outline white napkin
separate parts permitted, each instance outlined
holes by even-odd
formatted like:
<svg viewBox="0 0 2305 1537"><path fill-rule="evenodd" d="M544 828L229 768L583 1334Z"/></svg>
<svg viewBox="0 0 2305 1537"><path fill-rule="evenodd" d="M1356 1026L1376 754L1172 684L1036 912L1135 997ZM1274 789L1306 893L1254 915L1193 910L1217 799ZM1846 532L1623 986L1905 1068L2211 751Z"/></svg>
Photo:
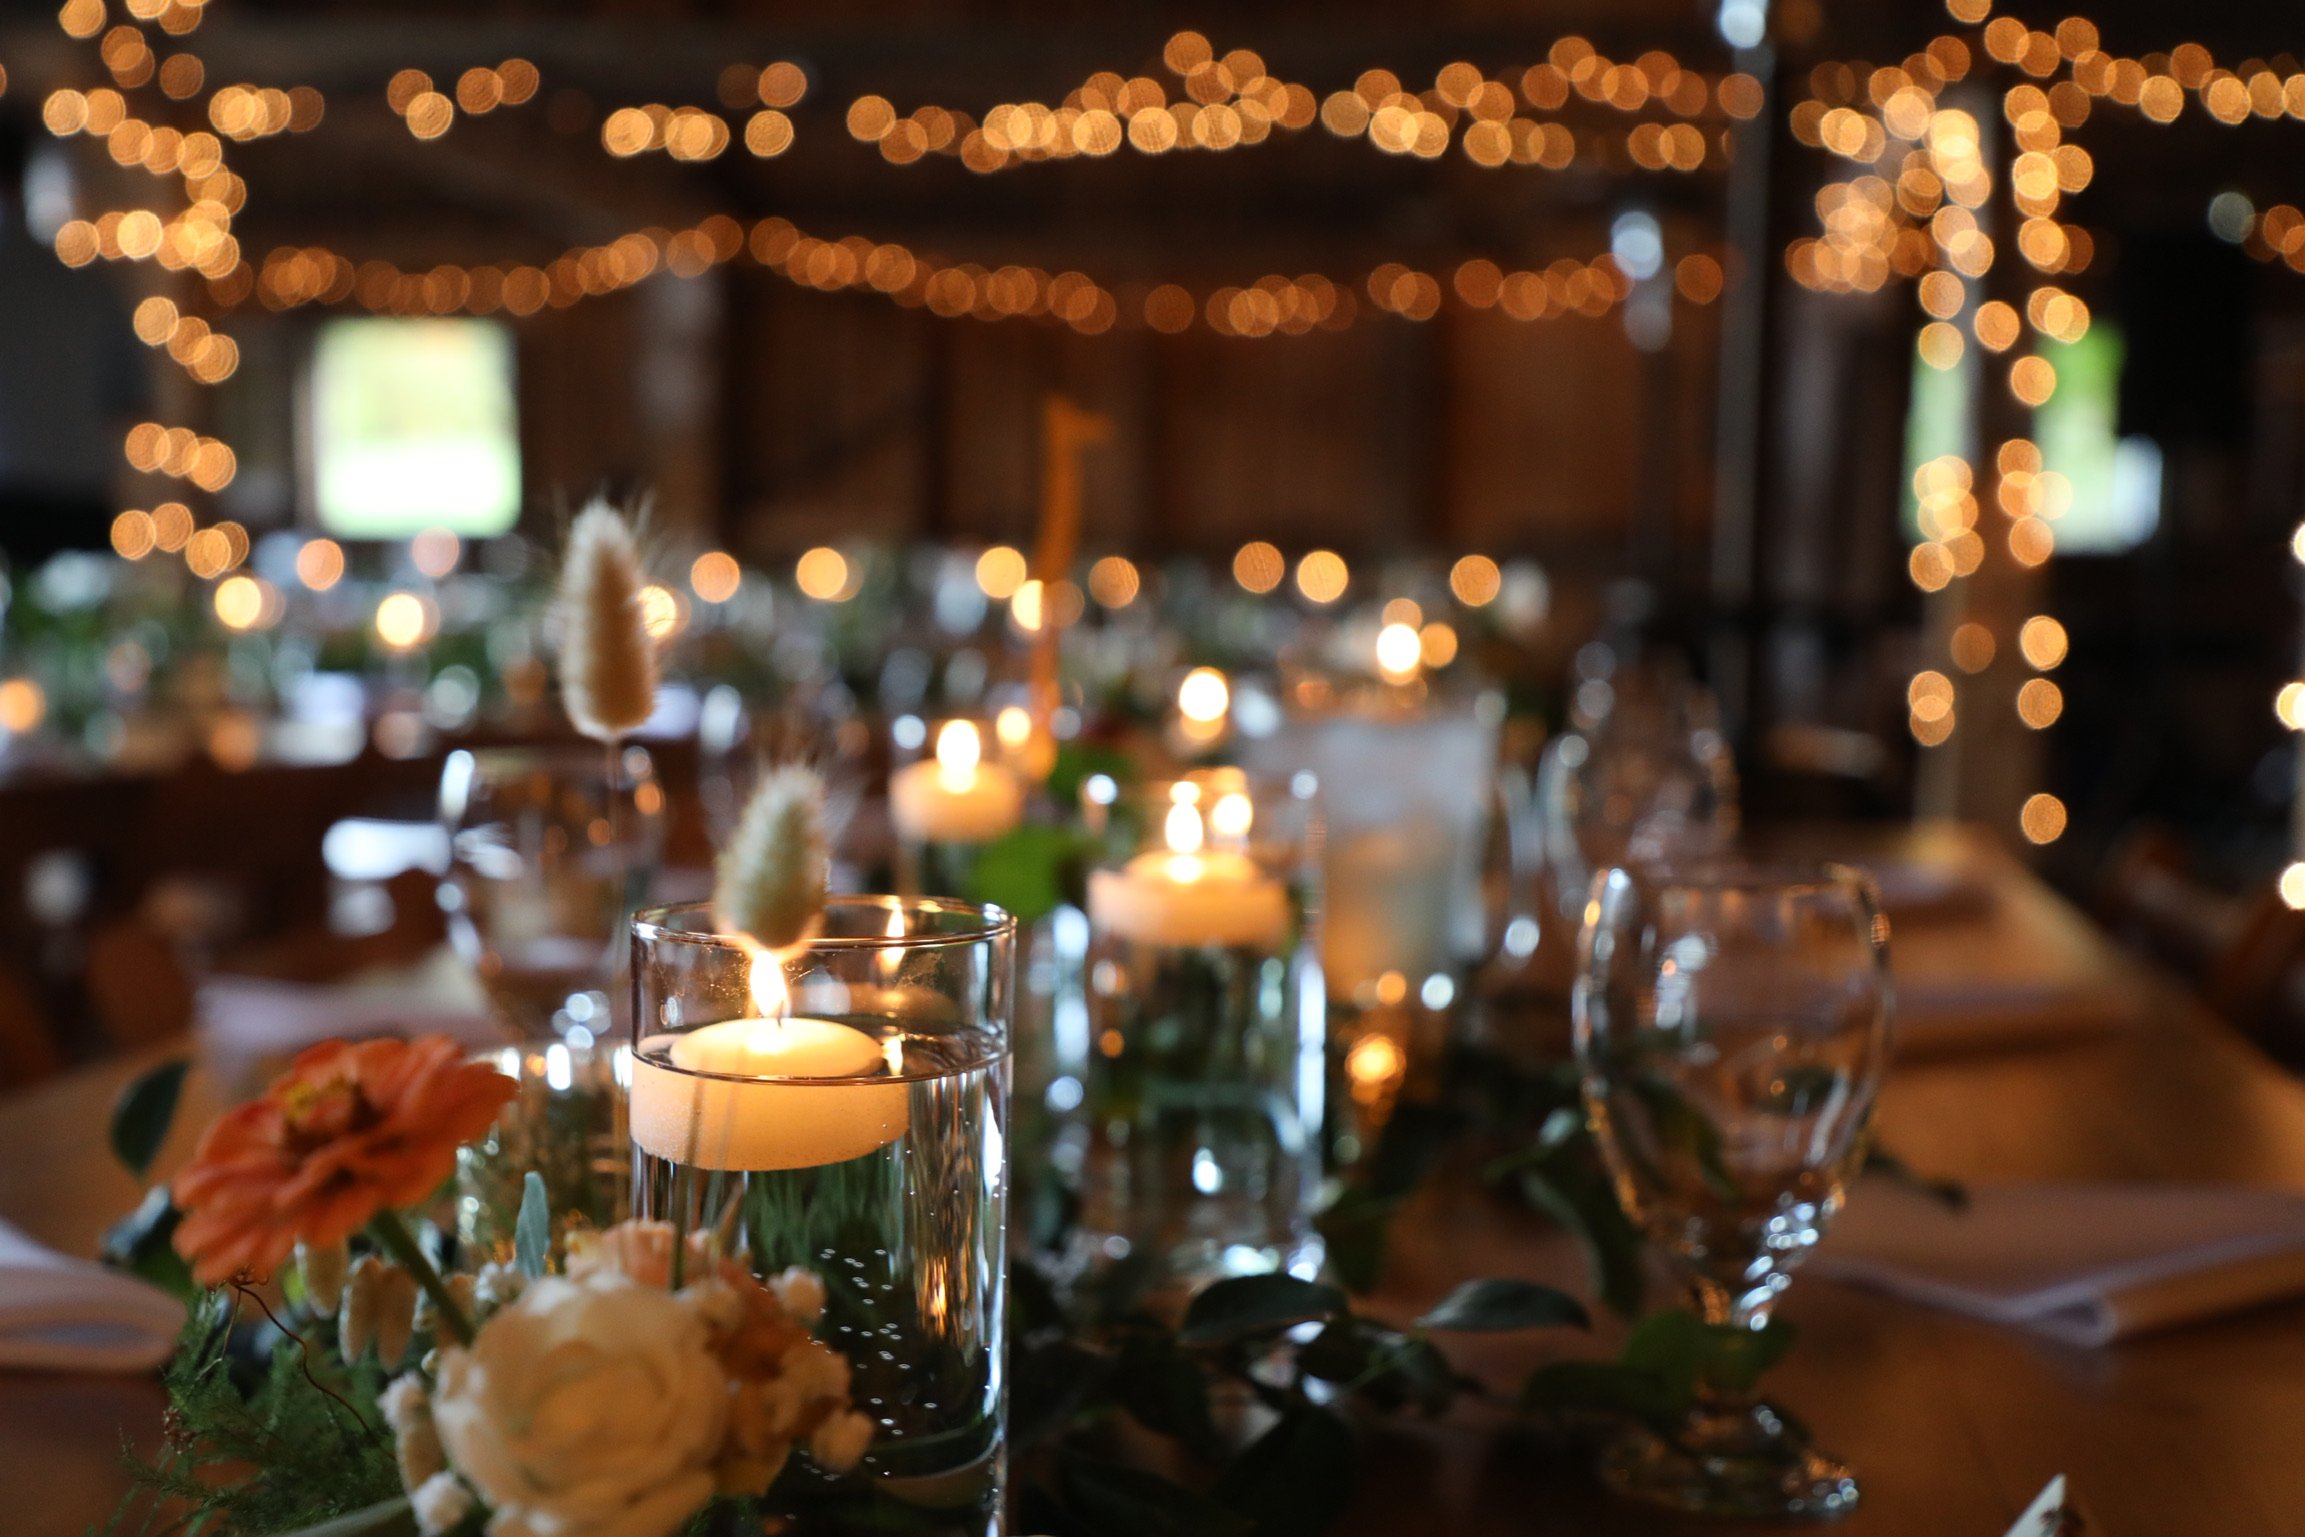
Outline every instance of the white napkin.
<svg viewBox="0 0 2305 1537"><path fill-rule="evenodd" d="M2305 1195L2240 1187L2174 1184L2024 1184L1972 1187L1967 1210L1955 1211L1923 1193L1875 1179L1857 1191L1809 1267L1814 1274L2087 1347L2203 1320L2305 1293Z"/></svg>
<svg viewBox="0 0 2305 1537"><path fill-rule="evenodd" d="M140 1372L157 1367L170 1355L185 1319L180 1301L139 1279L85 1260L73 1259L44 1248L4 1221L0 1221L0 1368L96 1372Z"/></svg>

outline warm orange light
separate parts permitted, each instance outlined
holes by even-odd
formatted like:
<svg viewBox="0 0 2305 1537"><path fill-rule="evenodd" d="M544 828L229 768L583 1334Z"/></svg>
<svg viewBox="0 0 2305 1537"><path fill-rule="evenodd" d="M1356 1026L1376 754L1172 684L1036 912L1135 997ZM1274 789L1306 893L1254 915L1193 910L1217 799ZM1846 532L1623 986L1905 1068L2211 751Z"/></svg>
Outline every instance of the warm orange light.
<svg viewBox="0 0 2305 1537"><path fill-rule="evenodd" d="M821 601L839 601L847 590L850 574L848 561L839 551L827 546L819 546L806 551L796 562L795 571L796 584L805 596Z"/></svg>
<svg viewBox="0 0 2305 1537"><path fill-rule="evenodd" d="M1236 553L1232 563L1232 571L1236 582L1246 591L1260 595L1269 593L1277 587L1286 574L1286 561L1277 547L1262 541L1253 541L1242 546Z"/></svg>
<svg viewBox="0 0 2305 1537"><path fill-rule="evenodd" d="M1309 601L1323 605L1334 602L1343 596L1349 584L1349 568L1344 558L1332 551L1322 549L1309 552L1298 562L1295 579L1299 591Z"/></svg>
<svg viewBox="0 0 2305 1537"><path fill-rule="evenodd" d="M344 574L345 560L341 546L327 537L308 540L299 550L296 559L296 572L299 579L310 591L324 591L334 587Z"/></svg>
<svg viewBox="0 0 2305 1537"><path fill-rule="evenodd" d="M975 574L980 590L990 599L1001 601L1012 599L1029 575L1026 559L1020 551L1010 546L996 545L984 551L976 561Z"/></svg>
<svg viewBox="0 0 2305 1537"><path fill-rule="evenodd" d="M2067 808L2059 798L2049 793L2037 793L2027 799L2020 812L2020 829L2027 840L2037 845L2045 845L2060 838L2066 829L2068 818Z"/></svg>
<svg viewBox="0 0 2305 1537"><path fill-rule="evenodd" d="M736 559L730 554L719 551L709 551L696 557L690 568L689 579L690 589L700 601L716 605L726 603L736 596L741 587L742 571Z"/></svg>

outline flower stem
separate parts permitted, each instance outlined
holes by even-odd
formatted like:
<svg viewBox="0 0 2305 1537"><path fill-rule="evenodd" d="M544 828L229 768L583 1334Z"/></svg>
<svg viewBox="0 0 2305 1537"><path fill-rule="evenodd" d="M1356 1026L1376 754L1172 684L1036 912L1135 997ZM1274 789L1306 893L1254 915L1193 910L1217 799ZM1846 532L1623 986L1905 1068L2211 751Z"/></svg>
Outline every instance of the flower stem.
<svg viewBox="0 0 2305 1537"><path fill-rule="evenodd" d="M399 1213L384 1209L371 1219L367 1231L391 1257L413 1276L432 1303L442 1331L458 1344L470 1345L474 1337L473 1326Z"/></svg>

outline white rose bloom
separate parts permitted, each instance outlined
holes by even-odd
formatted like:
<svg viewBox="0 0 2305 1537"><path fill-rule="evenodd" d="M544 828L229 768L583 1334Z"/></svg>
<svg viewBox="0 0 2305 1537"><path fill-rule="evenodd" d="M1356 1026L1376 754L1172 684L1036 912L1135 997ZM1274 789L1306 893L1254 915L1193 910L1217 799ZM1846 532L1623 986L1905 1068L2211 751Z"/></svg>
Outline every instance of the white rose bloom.
<svg viewBox="0 0 2305 1537"><path fill-rule="evenodd" d="M869 1448L874 1434L874 1424L866 1415L852 1411L845 1411L827 1417L812 1432L809 1443L810 1457L825 1470L837 1474L845 1473L852 1469Z"/></svg>
<svg viewBox="0 0 2305 1537"><path fill-rule="evenodd" d="M767 1283L787 1313L799 1324L812 1327L823 1316L826 1300L826 1291L822 1281L814 1272L798 1267L792 1267L785 1270Z"/></svg>
<svg viewBox="0 0 2305 1537"><path fill-rule="evenodd" d="M429 1537L454 1529L470 1512L474 1503L472 1494L454 1474L441 1471L417 1488L411 1496L411 1508L421 1531Z"/></svg>
<svg viewBox="0 0 2305 1537"><path fill-rule="evenodd" d="M668 1537L713 1495L712 1463L722 1439L729 1387L696 1314L664 1290L600 1276L583 1285L560 1278L541 1278L484 1325L472 1347L442 1351L433 1406L438 1429L454 1466L496 1512L489 1528L494 1537Z"/></svg>

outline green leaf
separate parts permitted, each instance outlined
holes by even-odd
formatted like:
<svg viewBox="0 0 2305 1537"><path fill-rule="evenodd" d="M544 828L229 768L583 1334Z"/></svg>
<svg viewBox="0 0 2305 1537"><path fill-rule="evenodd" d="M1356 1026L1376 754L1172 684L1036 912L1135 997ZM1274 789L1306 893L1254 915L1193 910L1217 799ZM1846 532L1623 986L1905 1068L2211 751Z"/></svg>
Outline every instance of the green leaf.
<svg viewBox="0 0 2305 1537"><path fill-rule="evenodd" d="M1580 1240L1595 1291L1614 1314L1628 1319L1639 1312L1646 1289L1641 1237L1623 1212L1612 1183L1592 1166L1589 1149L1570 1145L1551 1149L1522 1173L1521 1188L1525 1197Z"/></svg>
<svg viewBox="0 0 2305 1537"><path fill-rule="evenodd" d="M110 1125L110 1145L117 1159L139 1178L144 1177L167 1139L190 1064L189 1059L177 1058L154 1067L131 1082L116 1101Z"/></svg>
<svg viewBox="0 0 2305 1537"><path fill-rule="evenodd" d="M1272 1333L1300 1323L1333 1318L1349 1311L1347 1299L1339 1289L1282 1273L1224 1279L1204 1288L1189 1302L1178 1338L1184 1345L1201 1346L1228 1343L1256 1335Z"/></svg>
<svg viewBox="0 0 2305 1537"><path fill-rule="evenodd" d="M173 1239L182 1215L173 1205L167 1187L153 1187L134 1210L119 1220L104 1235L101 1253L104 1262L136 1275L181 1298L191 1299L202 1290L193 1281L187 1261L174 1248Z"/></svg>
<svg viewBox="0 0 2305 1537"><path fill-rule="evenodd" d="M1586 1310L1577 1300L1556 1288L1518 1279L1490 1278L1471 1280L1458 1287L1417 1321L1423 1329L1460 1332L1505 1332L1552 1327L1588 1328L1591 1322Z"/></svg>
<svg viewBox="0 0 2305 1537"><path fill-rule="evenodd" d="M1553 1362L1536 1370L1525 1383L1521 1397L1522 1408L1532 1412L1586 1414L1629 1419L1658 1428L1671 1428L1685 1410L1687 1399L1677 1396L1653 1374L1616 1363L1582 1360Z"/></svg>
<svg viewBox="0 0 2305 1537"><path fill-rule="evenodd" d="M1026 822L979 848L973 860L965 894L971 902L998 904L1028 926L1066 902L1065 870L1077 850L1074 835L1066 828Z"/></svg>
<svg viewBox="0 0 2305 1537"><path fill-rule="evenodd" d="M1369 1190L1357 1187L1347 1189L1315 1217L1315 1227L1324 1240L1327 1265L1350 1292L1362 1296L1374 1290L1379 1281L1388 1245L1390 1221L1401 1204L1399 1198L1375 1194Z"/></svg>
<svg viewBox="0 0 2305 1537"><path fill-rule="evenodd" d="M1720 1130L1707 1115L1670 1084L1650 1073L1635 1073L1630 1079L1630 1087L1646 1112L1658 1141L1669 1151L1692 1159L1703 1181L1713 1193L1733 1202L1741 1194L1726 1164Z"/></svg>
<svg viewBox="0 0 2305 1537"><path fill-rule="evenodd" d="M1352 1496L1357 1459L1354 1439L1344 1422L1326 1409L1302 1407L1292 1409L1246 1449L1220 1475L1214 1491L1217 1502L1252 1523L1258 1537L1319 1537L1341 1516Z"/></svg>
<svg viewBox="0 0 2305 1537"><path fill-rule="evenodd" d="M1252 1537L1251 1524L1214 1502L1154 1473L1069 1455L1059 1463L1059 1477L1066 1501L1087 1528L1102 1537Z"/></svg>
<svg viewBox="0 0 2305 1537"><path fill-rule="evenodd" d="M1749 1392L1764 1373L1781 1361L1795 1343L1796 1331L1793 1325L1773 1318L1760 1330L1723 1326L1707 1326L1706 1347L1701 1372L1705 1381L1731 1394Z"/></svg>
<svg viewBox="0 0 2305 1537"><path fill-rule="evenodd" d="M1774 1319L1760 1330L1709 1324L1689 1310L1673 1308L1644 1318L1632 1331L1621 1358L1622 1365L1656 1375L1677 1397L1692 1399L1700 1382L1734 1394L1750 1391L1760 1376L1790 1350L1795 1332L1791 1325Z"/></svg>
<svg viewBox="0 0 2305 1537"><path fill-rule="evenodd" d="M551 1223L548 1197L543 1178L532 1169L524 1175L522 1196L515 1223L515 1257L519 1272L533 1280L547 1272L551 1242Z"/></svg>
<svg viewBox="0 0 2305 1537"><path fill-rule="evenodd" d="M408 1497L385 1501L291 1534L286 1537L414 1537L418 1530Z"/></svg>

